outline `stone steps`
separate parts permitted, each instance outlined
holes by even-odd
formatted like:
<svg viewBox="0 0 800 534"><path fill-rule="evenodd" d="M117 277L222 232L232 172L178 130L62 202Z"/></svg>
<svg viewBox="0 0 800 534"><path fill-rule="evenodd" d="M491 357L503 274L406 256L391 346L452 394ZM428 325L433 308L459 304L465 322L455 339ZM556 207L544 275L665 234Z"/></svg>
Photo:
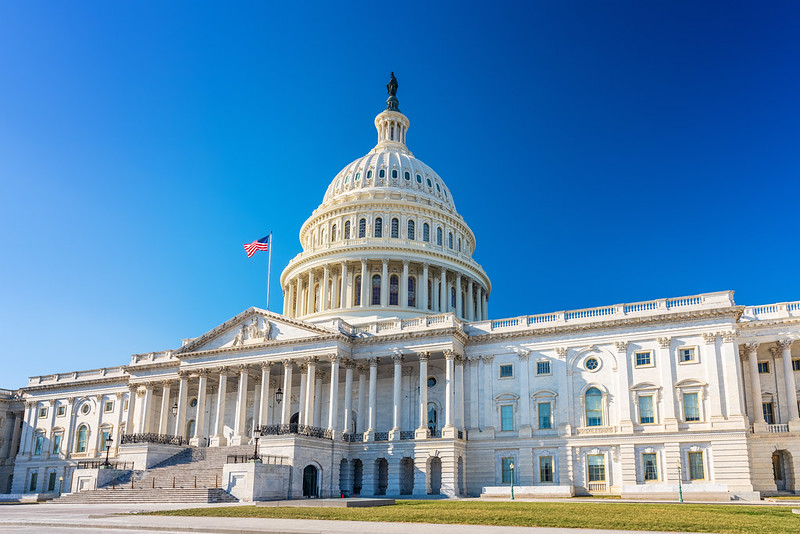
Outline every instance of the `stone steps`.
<svg viewBox="0 0 800 534"><path fill-rule="evenodd" d="M161 489L157 488L133 489L108 489L102 488L97 490L66 494L51 502L59 504L102 504L125 503L222 503L228 502L232 503L239 502L236 498L221 489Z"/></svg>

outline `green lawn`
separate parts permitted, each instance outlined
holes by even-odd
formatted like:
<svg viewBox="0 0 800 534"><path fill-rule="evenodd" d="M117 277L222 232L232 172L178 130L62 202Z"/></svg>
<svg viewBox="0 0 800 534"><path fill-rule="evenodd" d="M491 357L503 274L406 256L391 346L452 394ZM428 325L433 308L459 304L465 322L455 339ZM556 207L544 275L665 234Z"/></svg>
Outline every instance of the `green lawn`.
<svg viewBox="0 0 800 534"><path fill-rule="evenodd" d="M304 508L243 506L191 509L157 512L161 515L230 517L287 518L369 521L414 522L524 526L677 531L757 534L763 533L800 534L800 515L793 515L790 507L722 505L571 502L527 502L423 501L399 500L396 506L365 508Z"/></svg>

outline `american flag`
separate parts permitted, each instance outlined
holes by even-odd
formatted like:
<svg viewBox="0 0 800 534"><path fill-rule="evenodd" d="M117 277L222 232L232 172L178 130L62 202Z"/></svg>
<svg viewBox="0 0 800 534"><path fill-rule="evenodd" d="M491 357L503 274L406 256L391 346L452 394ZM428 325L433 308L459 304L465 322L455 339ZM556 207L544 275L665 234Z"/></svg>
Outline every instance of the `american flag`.
<svg viewBox="0 0 800 534"><path fill-rule="evenodd" d="M244 244L244 248L247 254L248 258L252 257L257 251L269 251L270 237L269 235L254 241L250 243Z"/></svg>

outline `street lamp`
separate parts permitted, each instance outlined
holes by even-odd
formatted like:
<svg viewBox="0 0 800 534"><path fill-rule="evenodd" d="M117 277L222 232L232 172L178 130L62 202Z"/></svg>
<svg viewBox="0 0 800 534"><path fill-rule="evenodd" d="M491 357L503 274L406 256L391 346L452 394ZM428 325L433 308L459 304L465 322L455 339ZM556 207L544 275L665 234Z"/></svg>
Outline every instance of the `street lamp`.
<svg viewBox="0 0 800 534"><path fill-rule="evenodd" d="M102 467L107 469L111 467L111 465L109 461L109 457L111 445L113 441L110 434L109 433L106 437L105 441L106 451L106 457L105 461L102 465Z"/></svg>
<svg viewBox="0 0 800 534"><path fill-rule="evenodd" d="M63 476L59 476L59 482L58 497L60 498L62 491L63 482L64 478Z"/></svg>
<svg viewBox="0 0 800 534"><path fill-rule="evenodd" d="M259 455L258 442L261 436L261 432L259 428L255 428L253 432L253 437L255 441L255 445L254 454L250 461L256 463L260 463L261 461Z"/></svg>
<svg viewBox="0 0 800 534"><path fill-rule="evenodd" d="M176 401L172 407L172 412L173 416L177 416L178 410L178 405Z"/></svg>
<svg viewBox="0 0 800 534"><path fill-rule="evenodd" d="M282 387L278 387L275 394L276 398L276 401L279 405L282 401L283 397L283 392L281 388Z"/></svg>
<svg viewBox="0 0 800 534"><path fill-rule="evenodd" d="M515 463L511 462L509 468L510 466L511 476L511 500L514 500L514 464Z"/></svg>
<svg viewBox="0 0 800 534"><path fill-rule="evenodd" d="M681 464L679 460L676 464L677 465L678 477L679 500L680 503L683 503L682 487L681 472Z"/></svg>

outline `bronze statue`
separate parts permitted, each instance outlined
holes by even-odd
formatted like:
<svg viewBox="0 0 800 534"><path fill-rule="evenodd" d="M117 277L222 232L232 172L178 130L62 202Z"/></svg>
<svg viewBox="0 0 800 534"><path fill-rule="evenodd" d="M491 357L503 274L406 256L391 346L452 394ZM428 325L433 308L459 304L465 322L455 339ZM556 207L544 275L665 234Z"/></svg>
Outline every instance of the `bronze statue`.
<svg viewBox="0 0 800 534"><path fill-rule="evenodd" d="M393 97L396 96L398 85L397 79L395 77L393 71L391 74L391 78L389 84L387 84L387 91L389 95Z"/></svg>

